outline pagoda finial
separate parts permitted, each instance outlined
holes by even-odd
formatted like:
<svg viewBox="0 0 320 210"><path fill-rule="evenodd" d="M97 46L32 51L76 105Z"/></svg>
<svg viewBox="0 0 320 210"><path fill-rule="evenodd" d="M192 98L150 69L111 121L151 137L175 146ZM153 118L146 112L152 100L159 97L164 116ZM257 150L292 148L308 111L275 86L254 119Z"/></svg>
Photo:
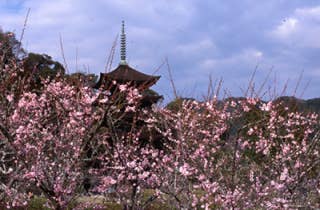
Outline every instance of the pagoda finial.
<svg viewBox="0 0 320 210"><path fill-rule="evenodd" d="M126 41L125 26L124 21L122 21L122 25L121 38L120 56L120 65L127 65L126 58Z"/></svg>

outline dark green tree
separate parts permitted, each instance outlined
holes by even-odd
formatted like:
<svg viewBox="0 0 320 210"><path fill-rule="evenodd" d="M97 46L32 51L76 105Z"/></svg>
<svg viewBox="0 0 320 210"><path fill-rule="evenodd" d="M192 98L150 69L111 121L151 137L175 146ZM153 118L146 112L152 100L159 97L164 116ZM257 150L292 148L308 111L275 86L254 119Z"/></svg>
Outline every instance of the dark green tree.
<svg viewBox="0 0 320 210"><path fill-rule="evenodd" d="M63 65L56 61L52 60L52 57L48 55L44 54L29 53L28 55L23 61L24 70L29 73L31 73L37 77L37 79L41 77L42 78L54 78L58 73L62 75L66 74L65 73L65 70L63 66Z"/></svg>
<svg viewBox="0 0 320 210"><path fill-rule="evenodd" d="M11 63L13 59L15 60L19 60L26 56L26 53L22 46L21 42L18 40L17 39L14 33L10 32L4 32L0 27L0 49L1 65L3 65Z"/></svg>

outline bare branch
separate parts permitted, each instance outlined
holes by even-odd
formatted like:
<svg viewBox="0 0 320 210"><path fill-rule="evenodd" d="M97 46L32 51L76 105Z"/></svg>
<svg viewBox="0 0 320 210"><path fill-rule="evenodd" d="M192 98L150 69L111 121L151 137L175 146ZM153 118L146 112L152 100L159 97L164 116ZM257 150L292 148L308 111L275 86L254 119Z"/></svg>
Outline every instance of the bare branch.
<svg viewBox="0 0 320 210"><path fill-rule="evenodd" d="M298 88L299 88L302 78L304 71L303 69L299 76L297 83L294 90L293 96L296 96Z"/></svg>
<svg viewBox="0 0 320 210"><path fill-rule="evenodd" d="M172 73L168 60L168 58L165 59L167 66L167 68L169 76L170 82L172 86L174 95L176 99L180 97L178 96L177 92L173 78Z"/></svg>
<svg viewBox="0 0 320 210"><path fill-rule="evenodd" d="M65 56L64 52L63 43L62 36L60 33L59 37L60 45L61 53L63 58L64 64L65 70L66 68L67 73L69 73L69 71Z"/></svg>
<svg viewBox="0 0 320 210"><path fill-rule="evenodd" d="M109 72L111 69L112 65L115 52L115 47L116 49L119 34L117 34L114 40L112 47L111 47L109 55L107 61L105 68L105 73Z"/></svg>
<svg viewBox="0 0 320 210"><path fill-rule="evenodd" d="M256 65L256 66L253 73L252 74L252 75L249 82L248 87L246 91L244 96L247 97L248 97L249 91L252 90L253 86L253 84L254 78L258 68L258 65Z"/></svg>
<svg viewBox="0 0 320 210"><path fill-rule="evenodd" d="M23 27L22 32L20 36L19 43L19 52L21 49L22 41L23 39L27 24L28 19L30 12L31 9L29 8L28 10L25 18Z"/></svg>

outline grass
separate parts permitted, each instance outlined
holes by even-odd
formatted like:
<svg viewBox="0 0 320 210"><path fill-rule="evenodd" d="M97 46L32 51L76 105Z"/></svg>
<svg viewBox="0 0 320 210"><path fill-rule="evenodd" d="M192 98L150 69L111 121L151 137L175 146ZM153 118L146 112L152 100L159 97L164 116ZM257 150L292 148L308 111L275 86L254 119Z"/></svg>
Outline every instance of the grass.
<svg viewBox="0 0 320 210"><path fill-rule="evenodd" d="M123 208L121 205L114 202L107 201L105 197L101 196L82 196L82 197L77 198L76 203L89 203L92 205L96 205L101 206L96 208L92 207L87 208L84 210L122 210ZM50 208L46 207L45 204L47 199L43 197L39 197L35 196L29 203L26 209L29 210L50 210ZM145 210L160 210L167 209L176 210L176 208L159 200L155 200L146 207ZM144 193L145 201L150 196L152 192L148 192L150 191L148 190ZM74 207L75 203L72 203L68 209L69 210L70 210Z"/></svg>

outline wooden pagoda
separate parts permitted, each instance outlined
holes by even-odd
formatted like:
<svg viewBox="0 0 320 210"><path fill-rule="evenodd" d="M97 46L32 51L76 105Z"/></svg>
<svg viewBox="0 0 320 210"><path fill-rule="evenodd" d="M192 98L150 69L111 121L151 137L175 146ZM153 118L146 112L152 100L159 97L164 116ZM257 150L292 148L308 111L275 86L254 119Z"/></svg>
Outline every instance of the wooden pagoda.
<svg viewBox="0 0 320 210"><path fill-rule="evenodd" d="M124 22L122 22L121 44L120 55L121 58L118 67L110 72L104 73L100 73L99 81L95 84L95 88L107 89L113 92L116 90L117 85L122 84L127 84L133 87L137 88L142 95L141 104L142 107L148 107L162 99L163 97L155 93L154 91L150 90L150 87L155 84L160 78L160 76L156 76L145 74L129 66L126 60L126 36L124 28Z"/></svg>

